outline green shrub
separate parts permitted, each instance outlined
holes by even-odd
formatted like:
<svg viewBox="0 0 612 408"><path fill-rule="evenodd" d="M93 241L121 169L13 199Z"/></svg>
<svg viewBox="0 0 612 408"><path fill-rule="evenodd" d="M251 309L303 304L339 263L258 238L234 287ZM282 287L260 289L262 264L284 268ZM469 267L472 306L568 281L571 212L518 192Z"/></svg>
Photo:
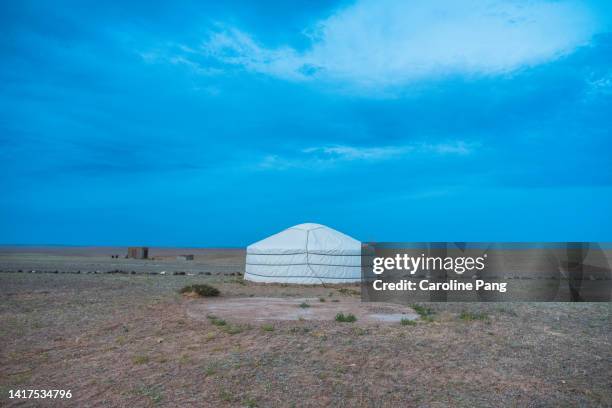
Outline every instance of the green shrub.
<svg viewBox="0 0 612 408"><path fill-rule="evenodd" d="M432 309L416 304L412 304L411 307L416 313L420 315L421 318L433 315L435 313Z"/></svg>
<svg viewBox="0 0 612 408"><path fill-rule="evenodd" d="M343 313L338 313L335 318L336 321L341 322L346 322L351 323L356 321L358 319L352 314L343 315L345 314Z"/></svg>
<svg viewBox="0 0 612 408"><path fill-rule="evenodd" d="M265 324L261 326L262 331L265 331L270 332L274 331L274 326L271 324Z"/></svg>
<svg viewBox="0 0 612 408"><path fill-rule="evenodd" d="M308 308L311 306L308 303L304 302L302 302L299 306L299 307L304 308Z"/></svg>
<svg viewBox="0 0 612 408"><path fill-rule="evenodd" d="M433 322L434 320L435 311L429 308L416 304L412 304L411 306L424 322Z"/></svg>
<svg viewBox="0 0 612 408"><path fill-rule="evenodd" d="M200 296L207 297L211 297L218 296L221 292L216 288L206 284L196 284L190 285L184 287L179 291L181 294L190 293L194 293Z"/></svg>
<svg viewBox="0 0 612 408"><path fill-rule="evenodd" d="M402 318L400 322L402 326L412 326L416 325L416 322L412 320L406 318Z"/></svg>
<svg viewBox="0 0 612 408"><path fill-rule="evenodd" d="M217 318L218 317L211 315L209 315L206 317L210 320L213 325L218 326L224 326L227 324L225 320Z"/></svg>
<svg viewBox="0 0 612 408"><path fill-rule="evenodd" d="M207 315L207 317L211 322L214 325L219 327L219 329L228 334L232 335L240 333L247 329L251 329L249 325L239 325L229 324L224 320L217 317L213 315Z"/></svg>

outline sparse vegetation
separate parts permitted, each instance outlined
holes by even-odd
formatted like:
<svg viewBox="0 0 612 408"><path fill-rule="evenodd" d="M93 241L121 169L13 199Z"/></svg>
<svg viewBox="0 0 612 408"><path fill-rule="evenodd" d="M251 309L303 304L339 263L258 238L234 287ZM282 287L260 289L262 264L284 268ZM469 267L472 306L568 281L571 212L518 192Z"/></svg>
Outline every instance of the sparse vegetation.
<svg viewBox="0 0 612 408"><path fill-rule="evenodd" d="M416 322L413 320L405 318L402 318L400 322L401 325L406 326L412 326L416 325Z"/></svg>
<svg viewBox="0 0 612 408"><path fill-rule="evenodd" d="M299 307L302 308L307 308L311 307L310 304L309 304L305 302L301 302L303 303L299 304Z"/></svg>
<svg viewBox="0 0 612 408"><path fill-rule="evenodd" d="M460 319L467 322L471 321L480 320L485 321L489 319L489 317L487 313L482 312L478 312L478 313L466 311L462 311L460 315L459 316Z"/></svg>
<svg viewBox="0 0 612 408"><path fill-rule="evenodd" d="M305 334L311 331L310 330L308 327L307 327L292 327L289 329L289 333L294 334Z"/></svg>
<svg viewBox="0 0 612 408"><path fill-rule="evenodd" d="M189 364L191 360L190 356L186 354L182 354L178 360L179 364L184 365Z"/></svg>
<svg viewBox="0 0 612 408"><path fill-rule="evenodd" d="M357 319L354 315L349 313L350 314L345 315L344 313L338 313L335 318L336 321L339 322L343 322L352 323L356 321L357 321Z"/></svg>
<svg viewBox="0 0 612 408"><path fill-rule="evenodd" d="M249 326L243 325L233 325L235 324L229 325L225 325L225 324L220 328L226 333L232 335L238 334L243 332L244 331L249 328Z"/></svg>
<svg viewBox="0 0 612 408"><path fill-rule="evenodd" d="M274 326L271 324L265 324L261 326L261 330L266 332L270 332L274 331Z"/></svg>
<svg viewBox="0 0 612 408"><path fill-rule="evenodd" d="M223 400L225 402L232 402L234 399L232 395L232 394L225 390L221 390L219 395L222 401Z"/></svg>
<svg viewBox="0 0 612 408"><path fill-rule="evenodd" d="M431 309L417 304L412 304L411 307L420 316L421 320L428 322L432 322L434 319L435 312Z"/></svg>
<svg viewBox="0 0 612 408"><path fill-rule="evenodd" d="M133 363L138 365L143 364L145 364L149 362L149 357L145 355L137 355L132 357L132 361Z"/></svg>
<svg viewBox="0 0 612 408"><path fill-rule="evenodd" d="M322 297L320 297L319 300L321 302L326 302L326 299Z"/></svg>
<svg viewBox="0 0 612 408"><path fill-rule="evenodd" d="M346 296L357 296L361 294L359 291L353 289L347 288L340 288L339 287L338 292Z"/></svg>
<svg viewBox="0 0 612 408"><path fill-rule="evenodd" d="M147 386L143 386L136 389L137 393L147 397L155 404L156 404L162 401L163 397L162 393L161 392L158 388L154 387Z"/></svg>
<svg viewBox="0 0 612 408"><path fill-rule="evenodd" d="M518 316L516 312L513 310L509 308L504 307L500 307L496 309L498 312L504 314L514 317Z"/></svg>
<svg viewBox="0 0 612 408"><path fill-rule="evenodd" d="M227 324L225 320L217 318L217 317L213 315L209 315L206 317L210 320L213 325L218 326L224 326Z"/></svg>
<svg viewBox="0 0 612 408"><path fill-rule="evenodd" d="M212 376L216 374L217 372L217 368L216 364L208 364L204 370L205 375L208 376Z"/></svg>
<svg viewBox="0 0 612 408"><path fill-rule="evenodd" d="M219 295L220 291L216 288L210 285L206 284L195 284L189 285L183 287L179 292L182 294L195 294L199 296L206 297L214 297Z"/></svg>
<svg viewBox="0 0 612 408"><path fill-rule="evenodd" d="M446 406L450 392L457 406L611 406L612 396L606 358L609 353L609 327L610 305L606 303L439 303L419 302L417 326L403 326L399 316L395 323L383 322L374 326L362 325L361 308L368 307L375 313L389 313L382 304L361 305L358 297L346 297L333 287L238 285L222 274L175 276L115 274L48 275L0 273L0 293L4 310L0 317L0 333L7 350L3 354L4 377L0 395L8 396L8 389L27 388L43 381L53 385L69 382L77 403L88 406L119 406L126 401L135 406L186 406L193 405L230 406L302 406L309 389L320 389L322 396L311 405L339 405L356 406L372 404L356 384L369 383L372 375L383 376L376 386L375 395L381 406ZM284 298L286 312L305 317L304 321L259 321L256 313L235 314L207 307L235 298L250 301L249 296L266 297L273 295ZM221 290L221 297L193 301L177 299L179 289L187 284L209 283ZM431 393L431 377L411 375L410 392L396 392L406 385L400 372L434 372L449 393ZM352 313L359 319L353 323L335 322L336 313ZM328 308L326 320L308 320L306 316ZM514 356L502 361L482 357L501 353ZM589 349L583 353L563 353L563 349L579 350L587 340ZM457 366L469 373L468 377L457 378ZM297 307L303 299L311 305L310 310ZM263 324L274 324L273 333L261 328ZM406 349L413 349L415 358L405 358ZM362 359L375 349L376 359ZM211 320L227 322L217 327ZM488 314L489 320L474 318ZM436 323L424 323L432 317Z"/></svg>
<svg viewBox="0 0 612 408"><path fill-rule="evenodd" d="M359 327L354 327L352 330L355 335L360 336L369 334L369 331L366 329Z"/></svg>
<svg viewBox="0 0 612 408"><path fill-rule="evenodd" d="M252 398L246 398L244 401L244 405L248 408L254 408L258 407L257 401Z"/></svg>

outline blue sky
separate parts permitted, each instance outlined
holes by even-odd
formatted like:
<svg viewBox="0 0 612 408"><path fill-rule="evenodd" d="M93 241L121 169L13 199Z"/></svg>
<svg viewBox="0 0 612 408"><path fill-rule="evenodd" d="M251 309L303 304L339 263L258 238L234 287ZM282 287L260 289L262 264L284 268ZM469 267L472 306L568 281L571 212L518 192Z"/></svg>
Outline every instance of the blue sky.
<svg viewBox="0 0 612 408"><path fill-rule="evenodd" d="M4 2L0 7L0 172L0 243L201 246L242 246L297 223L321 222L364 241L611 241L612 203L612 7L605 1L360 0L353 2L143 2L97 4L80 2Z"/></svg>

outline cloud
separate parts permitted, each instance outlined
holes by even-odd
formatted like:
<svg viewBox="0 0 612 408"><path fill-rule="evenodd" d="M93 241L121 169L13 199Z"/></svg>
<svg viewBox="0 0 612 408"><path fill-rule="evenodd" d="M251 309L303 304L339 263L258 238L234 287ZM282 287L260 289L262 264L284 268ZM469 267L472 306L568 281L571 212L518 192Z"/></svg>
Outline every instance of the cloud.
<svg viewBox="0 0 612 408"><path fill-rule="evenodd" d="M304 77L303 68L305 64L304 57L289 47L270 49L260 46L248 35L236 29L229 29L221 32L213 33L207 42L202 45L201 52L207 57L219 60L227 64L240 66L250 71L264 73L282 78L298 80ZM193 50L191 54L199 52Z"/></svg>
<svg viewBox="0 0 612 408"><path fill-rule="evenodd" d="M476 143L468 143L461 141L434 144L420 143L393 146L367 147L343 145L312 147L301 150L296 156L286 157L275 155L266 155L256 166L261 169L284 170L293 168L314 169L327 169L340 164L350 162L371 163L401 159L411 155L448 156L446 155L462 156L469 155L480 145Z"/></svg>
<svg viewBox="0 0 612 408"><path fill-rule="evenodd" d="M437 153L441 155L451 154L460 155L466 155L471 153L476 144L467 144L463 142L456 142L454 143L426 144L420 147L425 151L429 151Z"/></svg>
<svg viewBox="0 0 612 408"><path fill-rule="evenodd" d="M340 146L317 147L305 149L301 152L313 155L317 154L322 156L329 160L354 160L375 161L384 160L400 156L415 150L413 146L398 146L376 147L357 147L340 145Z"/></svg>
<svg viewBox="0 0 612 408"><path fill-rule="evenodd" d="M196 74L202 76L213 76L222 74L223 70L216 67L207 66L199 62L191 59L187 56L189 53L193 53L193 50L185 46L178 46L175 50L165 51L153 51L139 52L137 53L145 63L151 64L160 62L178 66L182 66ZM187 55L181 55L181 53L185 53Z"/></svg>
<svg viewBox="0 0 612 408"><path fill-rule="evenodd" d="M341 9L304 31L312 44L303 52L287 46L272 48L258 43L252 35L231 27L221 28L211 34L201 47L190 50L230 66L235 66L253 72L296 81L322 80L343 82L363 88L396 86L424 79L437 78L449 75L494 75L510 73L520 69L548 62L569 54L579 47L587 44L598 29L596 18L583 2L568 0L501 1L497 0L468 0L460 2L452 0L361 0L351 6Z"/></svg>
<svg viewBox="0 0 612 408"><path fill-rule="evenodd" d="M587 92L588 96L593 96L602 95L607 96L612 95L612 73L608 73L608 74L590 79L587 80Z"/></svg>

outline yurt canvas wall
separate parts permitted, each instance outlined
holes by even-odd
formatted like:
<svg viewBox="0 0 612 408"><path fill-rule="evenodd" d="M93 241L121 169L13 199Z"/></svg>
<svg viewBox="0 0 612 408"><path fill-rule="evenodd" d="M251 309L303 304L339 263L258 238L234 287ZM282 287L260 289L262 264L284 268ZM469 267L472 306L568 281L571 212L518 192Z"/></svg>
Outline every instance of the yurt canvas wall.
<svg viewBox="0 0 612 408"><path fill-rule="evenodd" d="M294 226L251 245L247 247L246 268L245 279L257 282L298 283L305 284L342 283L361 281L361 243L351 237L323 225L309 223Z"/></svg>

